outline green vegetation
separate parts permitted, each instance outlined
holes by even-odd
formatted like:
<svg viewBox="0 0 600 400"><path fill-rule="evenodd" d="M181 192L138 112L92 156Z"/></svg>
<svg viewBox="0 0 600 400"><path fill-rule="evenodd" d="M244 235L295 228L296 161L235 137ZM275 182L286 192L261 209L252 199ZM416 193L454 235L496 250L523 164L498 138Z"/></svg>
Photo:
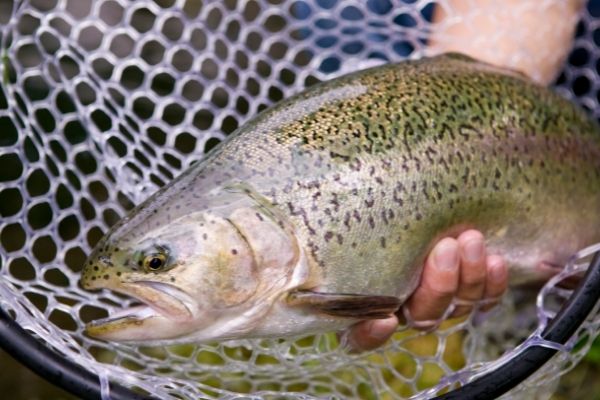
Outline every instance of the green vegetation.
<svg viewBox="0 0 600 400"><path fill-rule="evenodd" d="M595 340L595 341L592 345L589 352L586 355L583 361L583 362L592 364L596 365L600 367L600 338L599 338Z"/></svg>

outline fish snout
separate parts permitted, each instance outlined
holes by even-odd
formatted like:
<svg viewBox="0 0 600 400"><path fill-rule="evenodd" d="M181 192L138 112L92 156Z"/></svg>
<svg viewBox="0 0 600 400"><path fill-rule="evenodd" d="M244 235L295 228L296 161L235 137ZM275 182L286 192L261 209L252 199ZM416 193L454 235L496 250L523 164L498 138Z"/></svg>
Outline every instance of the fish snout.
<svg viewBox="0 0 600 400"><path fill-rule="evenodd" d="M82 288L88 290L106 287L108 281L113 278L113 274L110 268L114 265L110 258L110 257L102 255L94 258L92 260L87 262L80 279L79 283Z"/></svg>
<svg viewBox="0 0 600 400"><path fill-rule="evenodd" d="M79 281L79 286L84 289L87 290L95 289L99 287L97 284L97 280L98 280L96 276L91 274L88 268L86 271L82 275Z"/></svg>
<svg viewBox="0 0 600 400"><path fill-rule="evenodd" d="M113 267L113 264L109 256L99 256L98 259L99 266L102 268Z"/></svg>

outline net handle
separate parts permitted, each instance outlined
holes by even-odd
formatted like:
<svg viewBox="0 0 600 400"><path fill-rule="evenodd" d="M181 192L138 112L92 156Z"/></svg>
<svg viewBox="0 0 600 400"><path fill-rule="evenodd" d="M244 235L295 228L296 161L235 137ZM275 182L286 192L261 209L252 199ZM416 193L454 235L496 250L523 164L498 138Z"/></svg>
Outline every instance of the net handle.
<svg viewBox="0 0 600 400"><path fill-rule="evenodd" d="M89 400L97 400L101 398L101 384L98 376L56 352L34 337L15 322L7 312L0 307L0 347L18 361L46 380L66 390L82 399ZM111 400L160 400L148 395L142 395L120 385L111 382L109 391Z"/></svg>
<svg viewBox="0 0 600 400"><path fill-rule="evenodd" d="M537 370L551 358L559 350L539 345L532 345L516 355L500 366L477 379L447 393L436 397L435 400L458 400L493 399L499 397L513 388L523 381ZM596 304L600 296L600 250L594 256L584 278L575 291L553 319L549 323L540 336L546 341L557 343L564 345L585 320Z"/></svg>

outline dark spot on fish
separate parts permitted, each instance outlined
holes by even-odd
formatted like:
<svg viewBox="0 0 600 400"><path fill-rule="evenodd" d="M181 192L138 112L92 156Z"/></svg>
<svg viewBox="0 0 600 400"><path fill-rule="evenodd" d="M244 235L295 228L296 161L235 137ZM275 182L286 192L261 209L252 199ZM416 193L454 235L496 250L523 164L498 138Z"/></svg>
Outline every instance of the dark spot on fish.
<svg viewBox="0 0 600 400"><path fill-rule="evenodd" d="M208 237L206 233L203 233L202 238L205 240L207 240Z"/></svg>
<svg viewBox="0 0 600 400"><path fill-rule="evenodd" d="M119 270L116 274L119 278L122 274Z"/></svg>
<svg viewBox="0 0 600 400"><path fill-rule="evenodd" d="M239 252L235 249L232 249L231 252L233 255L237 255L238 253Z"/></svg>
<svg viewBox="0 0 600 400"><path fill-rule="evenodd" d="M344 216L344 218L343 222L347 229L348 228L349 230L350 226L350 219L351 217L349 212L346 212Z"/></svg>
<svg viewBox="0 0 600 400"><path fill-rule="evenodd" d="M99 269L99 267L98 266L94 266L93 269L94 271L98 271Z"/></svg>
<svg viewBox="0 0 600 400"><path fill-rule="evenodd" d="M109 274L106 274L102 277L106 280L108 280L110 278Z"/></svg>
<svg viewBox="0 0 600 400"><path fill-rule="evenodd" d="M389 224L389 221L387 217L386 210L382 210L381 213L382 218L384 222L386 225Z"/></svg>
<svg viewBox="0 0 600 400"><path fill-rule="evenodd" d="M173 282L175 282L176 278L172 276L171 278L170 276L170 281Z"/></svg>
<svg viewBox="0 0 600 400"><path fill-rule="evenodd" d="M327 231L324 236L325 241L327 242L332 239L334 234L332 233L334 232L328 231Z"/></svg>

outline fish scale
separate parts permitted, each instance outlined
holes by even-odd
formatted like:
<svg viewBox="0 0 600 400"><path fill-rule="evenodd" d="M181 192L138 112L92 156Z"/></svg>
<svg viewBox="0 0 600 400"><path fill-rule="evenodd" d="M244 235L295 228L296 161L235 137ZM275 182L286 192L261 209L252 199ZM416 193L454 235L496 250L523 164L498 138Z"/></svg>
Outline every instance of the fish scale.
<svg viewBox="0 0 600 400"><path fill-rule="evenodd" d="M241 326L232 337L288 334L349 325L348 309L360 310L364 317L380 317L393 302L388 295L403 302L417 285L426 254L438 239L472 228L483 231L490 252L503 255L509 264L513 284L547 278L538 266L542 263L561 265L578 249L600 240L600 130L595 122L566 100L517 73L502 70L459 55L448 55L374 68L322 83L273 107L251 120L192 168L146 201L112 229L91 256L81 281L87 288L107 287L140 297L122 284L132 277L171 284L191 297L190 292L213 296L199 307L218 309L220 303L249 305L264 302L252 323L229 317ZM176 249L176 258L164 273L119 267L119 260L144 251L142 244ZM192 336L194 340L228 336L222 332ZM239 293L224 294L233 287L244 287L245 301ZM239 264L239 251L245 250L250 258ZM300 312L290 311L294 304L309 307ZM108 253L111 265L97 261ZM200 229L205 242L194 241ZM145 293L143 301L152 305L152 297ZM219 235L209 224L220 226ZM238 311L236 315L250 315L249 311ZM219 289L205 282L218 282ZM202 227L191 223L197 218Z"/></svg>

